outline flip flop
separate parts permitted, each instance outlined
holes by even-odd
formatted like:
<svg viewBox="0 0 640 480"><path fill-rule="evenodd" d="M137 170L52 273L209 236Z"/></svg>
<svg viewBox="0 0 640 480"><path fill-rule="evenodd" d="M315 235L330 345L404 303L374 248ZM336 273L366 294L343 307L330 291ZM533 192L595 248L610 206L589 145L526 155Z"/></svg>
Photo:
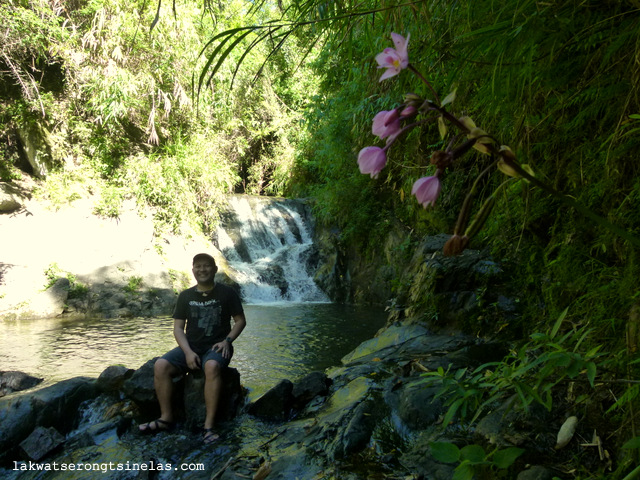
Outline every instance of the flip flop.
<svg viewBox="0 0 640 480"><path fill-rule="evenodd" d="M175 424L158 418L158 419L148 422L149 423L139 425L139 432L142 434L151 435L156 434L160 432L166 431L170 431L174 428Z"/></svg>
<svg viewBox="0 0 640 480"><path fill-rule="evenodd" d="M206 445L213 443L219 439L219 435L215 433L213 428L204 428L203 431L203 443Z"/></svg>

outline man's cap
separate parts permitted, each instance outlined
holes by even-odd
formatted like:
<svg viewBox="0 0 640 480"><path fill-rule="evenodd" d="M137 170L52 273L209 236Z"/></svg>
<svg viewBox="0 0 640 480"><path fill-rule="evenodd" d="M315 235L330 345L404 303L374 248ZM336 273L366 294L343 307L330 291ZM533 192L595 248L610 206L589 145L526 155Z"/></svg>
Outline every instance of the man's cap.
<svg viewBox="0 0 640 480"><path fill-rule="evenodd" d="M194 263L199 260L204 260L210 263L216 267L216 263L214 257L206 253L199 253L193 257L193 263Z"/></svg>

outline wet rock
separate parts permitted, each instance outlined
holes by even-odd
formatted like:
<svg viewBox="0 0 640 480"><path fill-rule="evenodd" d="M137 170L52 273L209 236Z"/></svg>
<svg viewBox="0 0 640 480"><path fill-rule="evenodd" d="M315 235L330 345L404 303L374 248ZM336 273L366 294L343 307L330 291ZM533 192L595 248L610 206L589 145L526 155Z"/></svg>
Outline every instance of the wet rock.
<svg viewBox="0 0 640 480"><path fill-rule="evenodd" d="M354 379L342 387L338 389L331 395L322 411L318 413L317 419L321 425L335 427L342 427L348 423L355 408L369 397L376 385L372 380L365 377L359 377Z"/></svg>
<svg viewBox="0 0 640 480"><path fill-rule="evenodd" d="M23 372L17 371L4 371L0 373L0 397L13 392L25 390L33 387L41 383L43 379L31 376Z"/></svg>
<svg viewBox="0 0 640 480"><path fill-rule="evenodd" d="M294 400L292 395L293 385L291 381L287 380L282 380L274 387L265 393L255 401L248 405L247 409L249 414L262 418L272 420L285 420L289 414Z"/></svg>
<svg viewBox="0 0 640 480"><path fill-rule="evenodd" d="M332 382L324 372L315 371L308 374L293 384L292 392L293 400L293 407L298 410L302 409L317 396L325 396L329 393L329 388Z"/></svg>
<svg viewBox="0 0 640 480"><path fill-rule="evenodd" d="M437 440L436 435L424 432L419 435L417 439L405 448L402 452L399 458L402 465L407 469L413 472L417 477L432 480L450 480L454 478L454 473L455 465L440 463L435 460L430 453L430 442Z"/></svg>
<svg viewBox="0 0 640 480"><path fill-rule="evenodd" d="M328 451L329 456L336 459L343 458L353 453L359 452L366 447L369 442L376 424L376 418L374 414L374 401L368 400L359 404L353 412L351 418L347 424L345 429L341 430L339 435L335 439Z"/></svg>
<svg viewBox="0 0 640 480"><path fill-rule="evenodd" d="M76 377L33 391L23 392L0 398L0 445L0 461L3 461L15 453L15 449L37 426L52 427L63 433L71 431L76 425L78 407L83 401L96 397L98 392L93 379L82 377Z"/></svg>
<svg viewBox="0 0 640 480"><path fill-rule="evenodd" d="M87 377L75 377L35 391L30 395L32 406L35 412L36 425L54 426L63 434L73 429L78 408L81 403L89 399L95 398L99 393L95 385L95 380Z"/></svg>
<svg viewBox="0 0 640 480"><path fill-rule="evenodd" d="M125 395L143 408L147 408L157 409L157 401L154 386L154 369L155 361L160 357L155 357L148 361L135 371L128 379L123 382L122 389Z"/></svg>
<svg viewBox="0 0 640 480"><path fill-rule="evenodd" d="M97 380L97 386L103 393L116 393L121 389L125 381L133 375L134 370L128 368L121 365L114 365L106 368L100 375Z"/></svg>
<svg viewBox="0 0 640 480"><path fill-rule="evenodd" d="M277 258L272 265L272 262L257 270L259 274L259 278L260 282L277 287L280 291L280 295L285 298L289 288L289 284L286 278L286 273L283 267L277 263Z"/></svg>
<svg viewBox="0 0 640 480"><path fill-rule="evenodd" d="M363 342L350 353L341 359L344 366L350 367L356 364L368 364L375 368L375 362L396 361L401 358L423 357L428 353L443 355L447 353L477 343L475 338L459 335L435 335L423 326L416 324L410 325L392 325L381 332L374 338Z"/></svg>
<svg viewBox="0 0 640 480"><path fill-rule="evenodd" d="M396 354L398 347L413 339L429 335L429 331L424 327L419 325L403 326L395 325L386 329L375 337L362 343L351 352L343 357L341 361L345 365L351 365L355 363L369 363L375 358L382 359L382 357Z"/></svg>
<svg viewBox="0 0 640 480"><path fill-rule="evenodd" d="M57 448L61 446L64 442L64 437L53 427L46 428L42 427L37 427L27 438L20 443L20 446L25 453L31 460L38 461Z"/></svg>
<svg viewBox="0 0 640 480"><path fill-rule="evenodd" d="M120 417L92 425L80 432L71 439L68 442L73 449L82 448L89 446L105 444L117 441L120 435L124 431L124 427L129 423Z"/></svg>
<svg viewBox="0 0 640 480"><path fill-rule="evenodd" d="M439 388L429 387L427 388L423 385L417 385L414 383L410 383L395 391L392 391L388 396L388 402L394 406L400 420L410 429L414 431L419 431L432 426L438 421L439 417L445 411L442 400L436 397Z"/></svg>

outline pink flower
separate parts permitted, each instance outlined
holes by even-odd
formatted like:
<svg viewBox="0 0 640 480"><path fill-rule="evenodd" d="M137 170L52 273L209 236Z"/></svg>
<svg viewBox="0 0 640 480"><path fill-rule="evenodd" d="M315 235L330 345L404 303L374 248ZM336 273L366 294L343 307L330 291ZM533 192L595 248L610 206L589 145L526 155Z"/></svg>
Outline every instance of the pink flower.
<svg viewBox="0 0 640 480"><path fill-rule="evenodd" d="M370 174L372 178L376 178L381 170L385 167L387 161L385 152L382 148L373 146L363 148L359 153L358 160L359 168L362 174Z"/></svg>
<svg viewBox="0 0 640 480"><path fill-rule="evenodd" d="M419 203L425 208L430 205L434 205L441 191L441 183L438 177L434 176L419 178L414 184L411 193L415 195Z"/></svg>
<svg viewBox="0 0 640 480"><path fill-rule="evenodd" d="M381 111L374 117L373 122L372 133L382 139L389 137L392 139L401 131L400 118L396 109L389 111Z"/></svg>
<svg viewBox="0 0 640 480"><path fill-rule="evenodd" d="M402 70L408 67L409 63L408 54L408 44L410 36L409 34L406 39L397 33L392 33L391 36L395 46L395 48L387 48L375 57L378 64L378 68L385 68L387 69L380 78L379 81L389 78L398 74Z"/></svg>

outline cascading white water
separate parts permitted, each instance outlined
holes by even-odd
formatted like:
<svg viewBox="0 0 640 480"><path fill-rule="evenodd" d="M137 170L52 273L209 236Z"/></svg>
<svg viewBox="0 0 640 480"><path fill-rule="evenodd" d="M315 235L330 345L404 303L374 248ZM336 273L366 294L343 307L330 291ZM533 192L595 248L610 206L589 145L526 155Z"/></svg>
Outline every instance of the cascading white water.
<svg viewBox="0 0 640 480"><path fill-rule="evenodd" d="M221 222L217 230L217 247L224 254L229 265L233 270L233 277L241 286L243 300L248 303L296 302L329 302L328 298L316 285L311 277L315 250L303 205L300 201L239 195L229 197L229 208L222 216Z"/></svg>

